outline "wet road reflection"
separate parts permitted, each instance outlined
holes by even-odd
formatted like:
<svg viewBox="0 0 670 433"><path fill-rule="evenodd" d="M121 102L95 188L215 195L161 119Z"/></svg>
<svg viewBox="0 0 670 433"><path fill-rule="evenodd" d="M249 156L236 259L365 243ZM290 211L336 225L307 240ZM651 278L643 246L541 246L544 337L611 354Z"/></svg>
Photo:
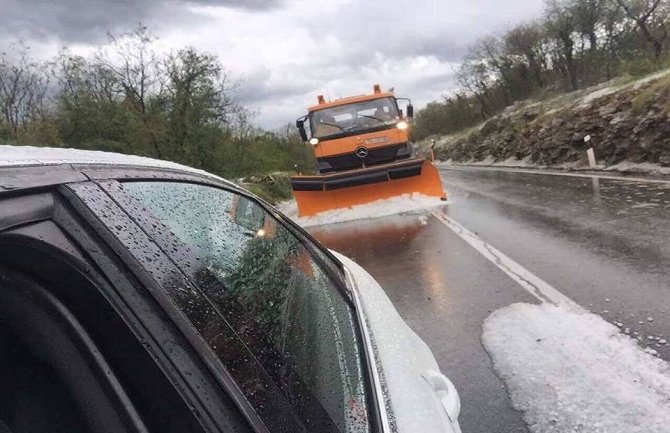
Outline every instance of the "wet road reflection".
<svg viewBox="0 0 670 433"><path fill-rule="evenodd" d="M620 180L541 175L511 172L465 169L461 170L445 170L441 172L443 179L450 189L451 197L461 204L472 194L506 206L501 208L502 213L509 212L513 218L527 213L530 217L549 218L569 224L580 230L585 230L612 239L619 238L632 247L638 246L654 250L651 255L643 257L651 262L662 257L665 264L670 254L670 184L629 181L624 178ZM614 245L618 251L621 245Z"/></svg>
<svg viewBox="0 0 670 433"><path fill-rule="evenodd" d="M449 214L527 268L582 305L618 326L638 340L641 346L657 350L662 358L670 361L670 346L656 343L660 339L665 341L670 333L670 208L670 183L648 183L623 179L598 179L470 169L442 170L443 180L449 188L451 202Z"/></svg>
<svg viewBox="0 0 670 433"><path fill-rule="evenodd" d="M575 301L618 326L638 341L641 346L655 349L663 359L670 360L670 347L659 343L670 338L670 184L603 178L555 176L479 169L451 169L440 172L451 199L444 210L449 216ZM433 350L443 371L453 379L463 396L462 427L467 432L526 431L519 414L513 411L502 385L493 372L488 356L480 346L481 325L491 312L515 302L534 302L532 298L505 275L434 218L413 215L309 229L313 234L329 247L353 258L378 279L402 316Z"/></svg>
<svg viewBox="0 0 670 433"><path fill-rule="evenodd" d="M509 408L511 404L502 384L493 372L490 360L480 343L481 323L492 311L518 301L534 302L530 296L455 235L431 217L412 215L343 224L310 229L311 233L330 248L347 255L365 267L381 284L404 319L431 348L443 372L449 376L459 389L463 403L461 422L464 432L489 432L493 431L527 432L519 413Z"/></svg>

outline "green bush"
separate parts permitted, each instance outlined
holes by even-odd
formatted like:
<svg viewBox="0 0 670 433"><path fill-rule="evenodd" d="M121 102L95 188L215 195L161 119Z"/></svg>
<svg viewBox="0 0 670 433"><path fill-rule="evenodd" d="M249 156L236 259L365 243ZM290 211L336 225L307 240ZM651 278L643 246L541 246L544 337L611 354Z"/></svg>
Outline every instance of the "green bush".
<svg viewBox="0 0 670 433"><path fill-rule="evenodd" d="M662 64L653 60L649 58L638 58L631 60L627 61L623 64L621 69L623 73L627 74L635 78L644 77L642 76L648 75L662 68Z"/></svg>
<svg viewBox="0 0 670 433"><path fill-rule="evenodd" d="M286 173L273 173L272 175L256 176L252 176L242 179L241 186L270 203L275 204L292 198L292 190L290 180L290 174Z"/></svg>

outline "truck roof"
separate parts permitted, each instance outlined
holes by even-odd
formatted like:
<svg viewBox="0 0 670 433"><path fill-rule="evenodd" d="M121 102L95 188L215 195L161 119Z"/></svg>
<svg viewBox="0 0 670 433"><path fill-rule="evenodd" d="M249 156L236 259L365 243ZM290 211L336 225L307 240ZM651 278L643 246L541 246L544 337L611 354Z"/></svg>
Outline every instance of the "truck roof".
<svg viewBox="0 0 670 433"><path fill-rule="evenodd" d="M315 105L308 108L308 112L312 112L326 108L328 108L350 104L360 102L377 99L390 97L394 97L394 94L391 92L381 92L372 94L347 97L324 103Z"/></svg>

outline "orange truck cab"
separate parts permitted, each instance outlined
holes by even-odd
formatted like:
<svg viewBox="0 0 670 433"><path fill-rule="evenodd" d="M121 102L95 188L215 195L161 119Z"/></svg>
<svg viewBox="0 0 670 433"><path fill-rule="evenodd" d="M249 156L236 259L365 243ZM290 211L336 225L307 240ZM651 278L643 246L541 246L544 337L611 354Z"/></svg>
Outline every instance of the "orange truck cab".
<svg viewBox="0 0 670 433"><path fill-rule="evenodd" d="M328 210L342 208L409 193L420 193L431 196L446 198L437 170L430 162L417 156L411 141L411 123L413 116L413 107L409 99L395 97L392 91L382 92L377 84L372 94L344 98L328 102L322 96L318 96L318 104L308 108L308 114L295 122L303 140L312 145L316 161L316 176L292 176L291 181L300 216L307 216ZM407 100L406 116L398 106L398 100Z"/></svg>

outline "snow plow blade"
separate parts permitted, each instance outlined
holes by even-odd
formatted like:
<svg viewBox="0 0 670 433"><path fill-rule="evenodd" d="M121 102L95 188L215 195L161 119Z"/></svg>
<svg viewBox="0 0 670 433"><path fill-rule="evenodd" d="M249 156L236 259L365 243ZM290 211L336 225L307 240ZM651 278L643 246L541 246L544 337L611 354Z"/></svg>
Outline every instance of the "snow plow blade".
<svg viewBox="0 0 670 433"><path fill-rule="evenodd" d="M295 176L291 178L293 193L297 203L299 216L312 216L321 212L364 204L405 194L419 193L427 196L431 196L447 200L438 171L429 161L422 159L412 159L363 169L324 175L306 176Z"/></svg>

